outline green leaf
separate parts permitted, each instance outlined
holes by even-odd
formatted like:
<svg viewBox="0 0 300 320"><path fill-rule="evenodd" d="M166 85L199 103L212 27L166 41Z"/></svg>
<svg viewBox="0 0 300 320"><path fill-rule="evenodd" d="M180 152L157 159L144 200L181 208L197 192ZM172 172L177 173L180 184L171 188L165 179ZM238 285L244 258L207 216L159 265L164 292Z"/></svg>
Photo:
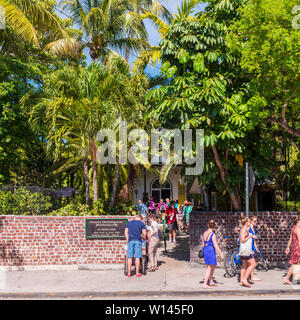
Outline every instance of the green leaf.
<svg viewBox="0 0 300 320"><path fill-rule="evenodd" d="M189 62L191 58L189 54L186 50L182 49L179 52L178 56L179 60L179 61L181 64L185 64Z"/></svg>

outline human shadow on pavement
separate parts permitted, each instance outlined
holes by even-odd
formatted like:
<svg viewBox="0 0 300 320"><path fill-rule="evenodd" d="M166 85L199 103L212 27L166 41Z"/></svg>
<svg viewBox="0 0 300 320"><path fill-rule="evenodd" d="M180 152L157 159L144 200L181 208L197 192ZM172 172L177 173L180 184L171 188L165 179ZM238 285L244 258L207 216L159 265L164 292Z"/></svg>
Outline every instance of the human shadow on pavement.
<svg viewBox="0 0 300 320"><path fill-rule="evenodd" d="M225 283L218 281L214 276L213 278L213 282L216 284L220 284L220 285ZM202 280L201 281L200 279L199 284L204 284L204 279Z"/></svg>
<svg viewBox="0 0 300 320"><path fill-rule="evenodd" d="M189 262L190 260L190 255L189 236L186 234L180 234L176 239L176 243L169 243L169 240L167 240L167 250L166 255L170 258L172 258L176 260ZM161 252L164 253L164 250ZM163 243L162 241L162 245L164 245Z"/></svg>

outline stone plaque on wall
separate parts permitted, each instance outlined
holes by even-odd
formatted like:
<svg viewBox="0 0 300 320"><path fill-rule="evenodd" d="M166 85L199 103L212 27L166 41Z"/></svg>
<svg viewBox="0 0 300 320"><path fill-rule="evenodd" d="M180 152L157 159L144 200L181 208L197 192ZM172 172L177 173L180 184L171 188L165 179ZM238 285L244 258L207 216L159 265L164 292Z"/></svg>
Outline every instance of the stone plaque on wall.
<svg viewBox="0 0 300 320"><path fill-rule="evenodd" d="M128 219L124 218L112 218L107 219L99 218L91 219L87 218L86 221L86 238L89 239L114 239L112 238L121 239L125 239L124 231L128 221Z"/></svg>

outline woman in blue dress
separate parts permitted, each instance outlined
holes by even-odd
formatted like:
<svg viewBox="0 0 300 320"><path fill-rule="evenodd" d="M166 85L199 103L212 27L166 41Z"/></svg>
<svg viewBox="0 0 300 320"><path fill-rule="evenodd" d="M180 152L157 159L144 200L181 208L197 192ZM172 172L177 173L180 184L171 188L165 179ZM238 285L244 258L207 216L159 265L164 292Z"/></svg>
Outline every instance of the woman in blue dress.
<svg viewBox="0 0 300 320"><path fill-rule="evenodd" d="M214 232L215 225L215 221L214 220L210 220L208 224L208 228L204 233L202 237L203 242L204 246L203 251L203 256L205 263L207 266L207 270L205 276L203 288L205 289L209 289L213 286L217 286L218 285L213 282L213 275L217 264L216 253L222 258L220 259L224 259L224 257L217 243L216 236Z"/></svg>

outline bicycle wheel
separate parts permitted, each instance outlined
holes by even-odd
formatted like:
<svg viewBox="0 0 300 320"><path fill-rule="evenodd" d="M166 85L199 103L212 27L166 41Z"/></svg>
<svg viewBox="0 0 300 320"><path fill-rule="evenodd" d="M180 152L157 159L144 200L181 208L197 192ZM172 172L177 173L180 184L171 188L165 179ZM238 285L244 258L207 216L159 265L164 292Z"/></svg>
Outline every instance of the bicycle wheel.
<svg viewBox="0 0 300 320"><path fill-rule="evenodd" d="M227 253L225 256L224 262L224 266L226 273L229 277L234 277L236 273L233 267L232 262L232 257L233 257L232 253Z"/></svg>
<svg viewBox="0 0 300 320"><path fill-rule="evenodd" d="M263 256L261 252L259 251L260 252L256 252L255 256L257 265L256 268L261 271L268 271L269 269L268 264L266 260Z"/></svg>
<svg viewBox="0 0 300 320"><path fill-rule="evenodd" d="M234 253L232 256L232 266L235 271L235 274L239 274L242 266L242 262L238 254L239 253Z"/></svg>

